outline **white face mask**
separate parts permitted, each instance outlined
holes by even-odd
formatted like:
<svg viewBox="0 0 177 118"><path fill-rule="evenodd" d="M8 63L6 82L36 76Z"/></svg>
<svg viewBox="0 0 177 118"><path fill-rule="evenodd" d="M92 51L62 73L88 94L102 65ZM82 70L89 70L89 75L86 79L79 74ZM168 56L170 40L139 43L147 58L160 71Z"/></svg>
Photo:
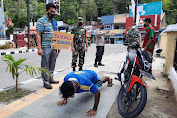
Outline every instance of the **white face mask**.
<svg viewBox="0 0 177 118"><path fill-rule="evenodd" d="M132 26L132 29L135 29L136 27L137 26Z"/></svg>

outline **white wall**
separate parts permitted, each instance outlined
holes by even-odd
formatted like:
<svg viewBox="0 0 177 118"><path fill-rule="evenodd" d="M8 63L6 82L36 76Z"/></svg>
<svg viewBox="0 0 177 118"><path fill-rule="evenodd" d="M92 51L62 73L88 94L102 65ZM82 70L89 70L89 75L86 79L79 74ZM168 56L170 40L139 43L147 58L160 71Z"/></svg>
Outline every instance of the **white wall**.
<svg viewBox="0 0 177 118"><path fill-rule="evenodd" d="M12 42L13 38L13 35L10 35L10 40L6 39L8 40L0 40L0 45L5 45L7 41L8 44L8 42Z"/></svg>

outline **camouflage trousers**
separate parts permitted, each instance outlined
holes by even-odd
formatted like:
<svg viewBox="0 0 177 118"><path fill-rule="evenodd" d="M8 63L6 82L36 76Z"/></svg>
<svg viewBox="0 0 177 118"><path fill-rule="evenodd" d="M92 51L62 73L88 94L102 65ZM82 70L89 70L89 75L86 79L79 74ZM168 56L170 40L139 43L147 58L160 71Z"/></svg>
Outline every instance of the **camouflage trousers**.
<svg viewBox="0 0 177 118"><path fill-rule="evenodd" d="M85 53L85 48L75 48L75 50L72 54L72 61L71 66L72 68L77 67L76 63L77 65L77 59L79 54L79 62L78 66L81 67L82 67L84 63Z"/></svg>

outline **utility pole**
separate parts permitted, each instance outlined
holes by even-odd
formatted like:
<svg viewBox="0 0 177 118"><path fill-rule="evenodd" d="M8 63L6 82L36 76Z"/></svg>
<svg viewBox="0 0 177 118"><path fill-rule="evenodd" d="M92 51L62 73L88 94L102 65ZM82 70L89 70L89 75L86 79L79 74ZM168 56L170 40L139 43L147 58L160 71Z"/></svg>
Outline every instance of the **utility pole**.
<svg viewBox="0 0 177 118"><path fill-rule="evenodd" d="M30 10L29 6L30 4L30 0L28 0L27 3L27 17L28 31L28 50L30 47Z"/></svg>
<svg viewBox="0 0 177 118"><path fill-rule="evenodd" d="M136 0L135 3L135 16L134 23L136 23L137 17L137 10L138 0Z"/></svg>
<svg viewBox="0 0 177 118"><path fill-rule="evenodd" d="M1 0L1 5L3 20L2 18L3 22L3 35L6 36L6 32L5 23L4 10L3 0Z"/></svg>

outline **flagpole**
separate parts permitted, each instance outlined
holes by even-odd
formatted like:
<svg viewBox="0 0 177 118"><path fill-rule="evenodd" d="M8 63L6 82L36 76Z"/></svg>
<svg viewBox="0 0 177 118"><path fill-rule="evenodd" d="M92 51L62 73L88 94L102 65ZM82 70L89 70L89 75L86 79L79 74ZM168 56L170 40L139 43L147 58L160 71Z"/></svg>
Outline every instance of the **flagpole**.
<svg viewBox="0 0 177 118"><path fill-rule="evenodd" d="M30 47L30 9L29 4L30 6L30 0L28 0L27 3L27 19L28 33L28 50Z"/></svg>
<svg viewBox="0 0 177 118"><path fill-rule="evenodd" d="M5 23L4 11L4 7L3 0L1 0L1 4L2 12L3 20L2 18L3 22L3 35L6 36Z"/></svg>
<svg viewBox="0 0 177 118"><path fill-rule="evenodd" d="M135 0L135 14L134 23L136 23L137 17L137 10L138 0Z"/></svg>

